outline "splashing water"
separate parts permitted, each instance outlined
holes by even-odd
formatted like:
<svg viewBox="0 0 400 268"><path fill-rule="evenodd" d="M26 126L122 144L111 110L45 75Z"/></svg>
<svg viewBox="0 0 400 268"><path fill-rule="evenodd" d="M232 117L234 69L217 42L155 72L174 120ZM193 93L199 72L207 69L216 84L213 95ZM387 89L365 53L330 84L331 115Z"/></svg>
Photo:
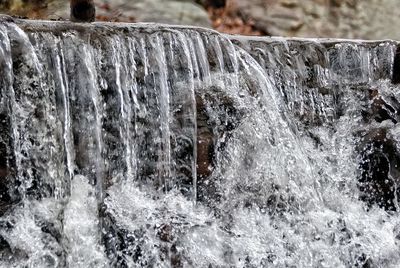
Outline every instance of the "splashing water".
<svg viewBox="0 0 400 268"><path fill-rule="evenodd" d="M0 132L0 267L395 267L400 260L398 240L400 228L397 199L398 161L398 117L396 108L400 108L397 87L390 81L397 44L391 41L373 42L232 37L201 29L147 25L101 24L85 27L62 23L22 22L0 24L0 115L3 126ZM370 171L382 154L388 166L385 175L392 183L385 195L394 194L384 202L370 199L380 194L364 182L382 171ZM378 153L387 147L393 149L389 154Z"/></svg>

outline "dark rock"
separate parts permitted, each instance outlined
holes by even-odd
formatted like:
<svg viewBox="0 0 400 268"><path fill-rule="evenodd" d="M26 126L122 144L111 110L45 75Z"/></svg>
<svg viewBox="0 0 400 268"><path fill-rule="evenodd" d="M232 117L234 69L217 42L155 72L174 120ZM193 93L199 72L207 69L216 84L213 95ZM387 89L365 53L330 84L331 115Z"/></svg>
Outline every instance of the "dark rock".
<svg viewBox="0 0 400 268"><path fill-rule="evenodd" d="M173 233L173 229L171 225L169 224L163 224L158 228L157 235L161 241L166 242L172 242L174 238Z"/></svg>
<svg viewBox="0 0 400 268"><path fill-rule="evenodd" d="M14 18L11 16L3 14L0 14L0 21L5 22L14 22Z"/></svg>
<svg viewBox="0 0 400 268"><path fill-rule="evenodd" d="M182 256L180 252L178 250L175 244L173 244L170 249L171 256L170 257L170 261L171 267L175 268L179 268L184 267L183 264L182 260Z"/></svg>
<svg viewBox="0 0 400 268"><path fill-rule="evenodd" d="M208 119L209 119L203 99L198 95L196 99L197 115L197 131L198 135L197 140L197 174L200 179L207 177L211 174L213 167L214 145L214 140L215 138L212 132L212 128L208 124Z"/></svg>
<svg viewBox="0 0 400 268"><path fill-rule="evenodd" d="M5 240L3 236L0 235L0 259L5 257L5 255L10 255L11 253L11 249L9 243Z"/></svg>
<svg viewBox="0 0 400 268"><path fill-rule="evenodd" d="M206 7L222 8L225 7L226 4L226 0L198 0L199 3Z"/></svg>
<svg viewBox="0 0 400 268"><path fill-rule="evenodd" d="M245 112L240 109L238 109L234 99L226 94L223 89L213 86L206 91L207 93L202 96L200 94L196 95L197 123L197 182L198 200L203 201L207 203L212 200L215 201L219 198L216 179L210 180L215 164L215 157L217 153L222 153L225 149L233 132L245 116ZM209 112L214 113L213 117L210 116ZM218 116L214 117L216 113Z"/></svg>
<svg viewBox="0 0 400 268"><path fill-rule="evenodd" d="M371 258L369 257L364 253L362 253L356 260L354 267L361 268L372 268L376 267L373 262Z"/></svg>
<svg viewBox="0 0 400 268"><path fill-rule="evenodd" d="M393 67L393 71L392 82L394 84L399 84L400 82L400 46L398 46L394 57Z"/></svg>
<svg viewBox="0 0 400 268"><path fill-rule="evenodd" d="M371 105L369 110L372 118L379 123L388 120L392 121L395 125L399 120L399 115L398 111L400 111L400 104L394 97L390 97L385 98L380 94L378 90L369 90L369 97Z"/></svg>
<svg viewBox="0 0 400 268"><path fill-rule="evenodd" d="M361 156L360 168L361 172L358 185L361 192L360 198L370 206L377 205L387 210L397 210L396 204L398 203L397 197L399 193L397 190L400 185L400 174L399 170L400 164L400 155L397 148L396 143L388 134L386 129L382 128L378 128L370 131L363 136L359 145L359 148Z"/></svg>
<svg viewBox="0 0 400 268"><path fill-rule="evenodd" d="M95 21L96 12L95 7L93 0L72 0L70 1L71 5L71 18L70 16L71 21L78 22L91 22Z"/></svg>

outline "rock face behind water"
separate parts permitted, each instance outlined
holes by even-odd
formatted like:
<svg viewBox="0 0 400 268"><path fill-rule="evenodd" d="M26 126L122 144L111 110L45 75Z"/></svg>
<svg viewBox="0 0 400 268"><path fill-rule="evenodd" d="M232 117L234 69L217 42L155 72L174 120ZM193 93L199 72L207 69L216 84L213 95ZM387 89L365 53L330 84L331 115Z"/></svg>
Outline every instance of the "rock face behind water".
<svg viewBox="0 0 400 268"><path fill-rule="evenodd" d="M0 24L0 250L0 266L63 267L132 267L136 266L259 267L277 266L281 267L334 264L347 267L371 265L394 266L400 261L397 244L400 178L399 121L400 97L398 93L399 49L396 41L365 41L267 38L228 36L202 28L149 24L75 23L17 20L2 16Z"/></svg>

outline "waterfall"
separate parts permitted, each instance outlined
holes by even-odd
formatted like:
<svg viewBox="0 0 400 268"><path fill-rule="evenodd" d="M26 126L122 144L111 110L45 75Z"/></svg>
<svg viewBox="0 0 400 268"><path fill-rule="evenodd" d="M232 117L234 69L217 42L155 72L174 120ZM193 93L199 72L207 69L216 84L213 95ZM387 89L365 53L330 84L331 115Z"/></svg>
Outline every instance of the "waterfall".
<svg viewBox="0 0 400 268"><path fill-rule="evenodd" d="M397 186L400 178L399 130L397 124L400 99L394 77L397 43L393 41L371 41L315 39L294 39L229 36L205 29L147 24L78 24L19 20L0 23L0 202L0 267L395 267L400 260L399 245L400 223Z"/></svg>

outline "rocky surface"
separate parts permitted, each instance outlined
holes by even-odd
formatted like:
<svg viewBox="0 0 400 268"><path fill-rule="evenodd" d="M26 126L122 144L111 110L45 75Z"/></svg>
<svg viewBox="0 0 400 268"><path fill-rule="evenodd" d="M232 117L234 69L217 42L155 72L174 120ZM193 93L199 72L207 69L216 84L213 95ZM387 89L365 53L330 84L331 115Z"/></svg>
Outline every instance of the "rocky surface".
<svg viewBox="0 0 400 268"><path fill-rule="evenodd" d="M124 0L97 0L97 19L108 21L143 22L157 22L161 23L212 27L222 32L237 34L254 35L294 36L299 37L322 37L368 39L400 39L400 33L397 29L400 19L397 13L399 2L395 0L277 0L186 0L140 0L136 1ZM34 18L69 19L69 1L51 0L43 1L1 0L0 5L0 12Z"/></svg>
<svg viewBox="0 0 400 268"><path fill-rule="evenodd" d="M211 27L211 22L206 11L198 4L193 1L171 0L166 1L162 0L142 0L134 1L118 0L112 1L96 0L97 10L97 20L119 21L132 22L136 21L145 22L154 22L170 24L187 25L193 25L205 27ZM65 20L69 19L69 1L50 0L44 1L28 1L25 4L18 0L11 0L0 3L0 12L32 18L48 19L58 19Z"/></svg>
<svg viewBox="0 0 400 268"><path fill-rule="evenodd" d="M383 1L375 0L267 0L252 0L244 1L236 0L238 10L246 19L252 19L255 23L255 27L271 35L284 36L315 37L353 38L362 39L400 39L400 32L396 29L400 19L397 13L399 3L395 0L387 0Z"/></svg>

